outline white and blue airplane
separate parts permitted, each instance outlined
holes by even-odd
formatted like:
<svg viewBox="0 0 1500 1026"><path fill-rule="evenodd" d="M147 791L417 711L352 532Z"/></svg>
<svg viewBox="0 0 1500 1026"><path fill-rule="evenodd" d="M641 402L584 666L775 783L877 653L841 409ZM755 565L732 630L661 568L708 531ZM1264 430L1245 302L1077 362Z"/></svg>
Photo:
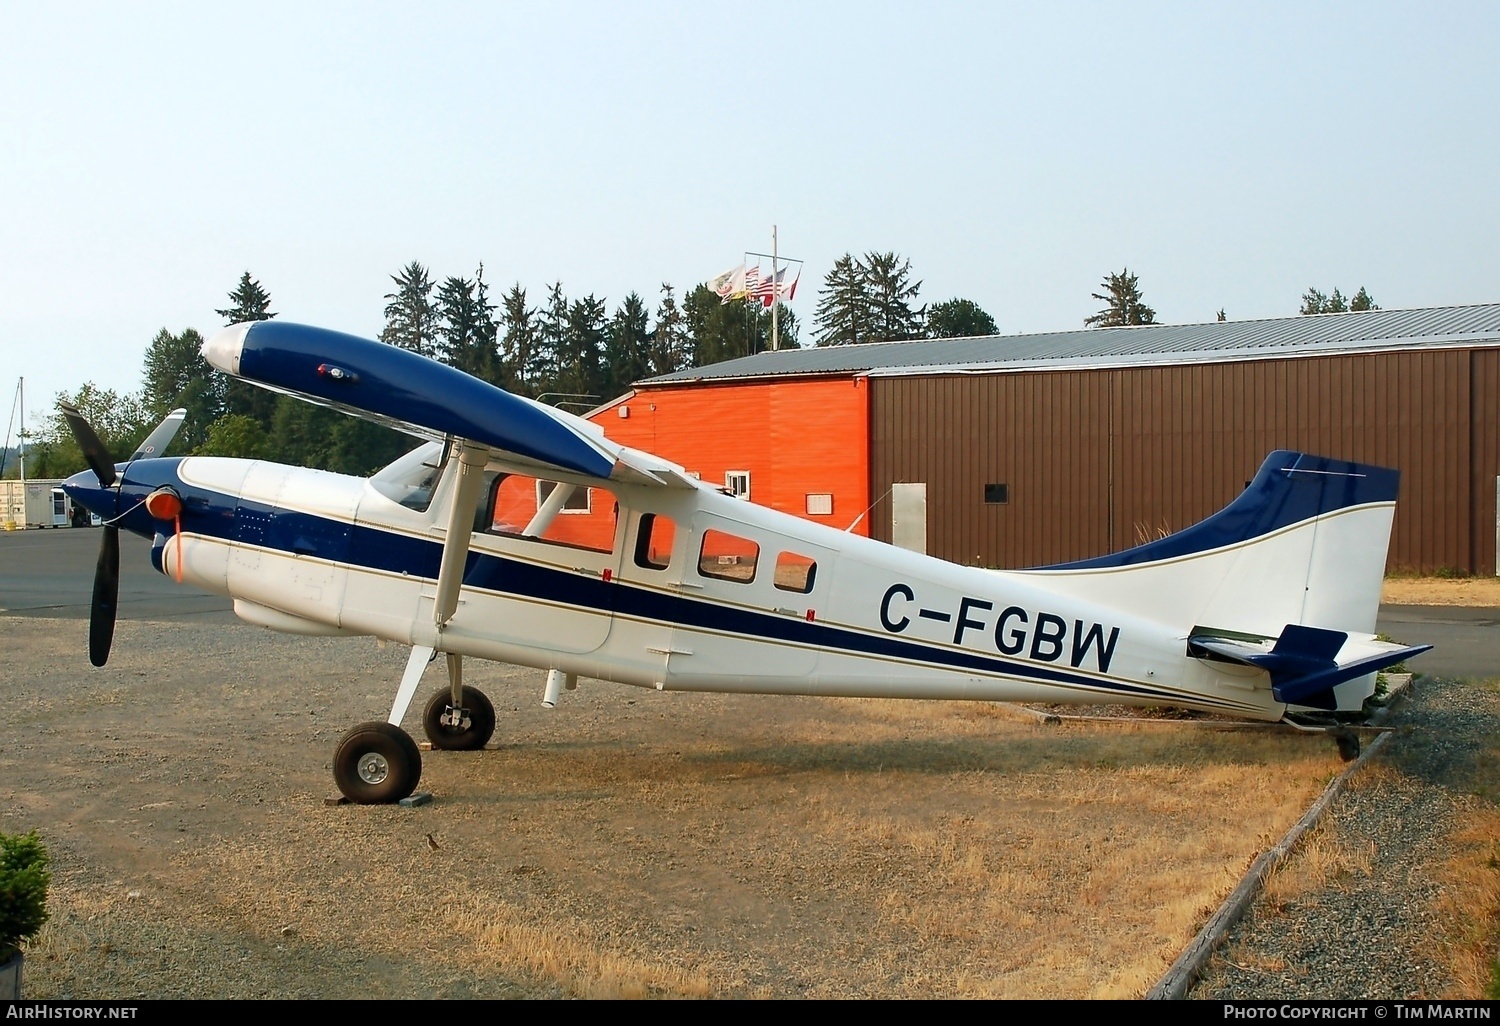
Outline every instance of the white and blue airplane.
<svg viewBox="0 0 1500 1026"><path fill-rule="evenodd" d="M156 458L178 426L170 416L128 463L117 466L77 410L63 409L91 467L66 481L66 492L106 522L90 620L90 659L100 667L108 657L116 611L119 528L153 538L152 565L182 583L230 596L239 618L272 629L307 635L372 635L412 647L387 721L357 724L338 743L332 772L341 792L354 803L388 803L411 795L422 774L419 747L401 726L428 663L444 653L449 681L425 706L424 731L438 750L481 750L496 727L491 701L461 680L464 656L548 669L545 705L584 676L659 690L1179 707L1261 721L1299 723L1361 709L1380 670L1428 649L1377 641L1374 628L1399 479L1397 471L1290 451L1272 452L1247 488L1226 509L1179 533L1100 558L1036 569L1000 571L949 563L743 501L657 456L614 443L589 421L515 395L399 347L308 326L263 320L224 329L202 347L207 362L229 375L402 430L426 441L368 479L256 460L208 457ZM592 546L562 540L552 528L579 488L615 502L612 539ZM511 479L540 482L524 523L501 516L496 504ZM1340 728L1340 751L1352 758L1358 739Z"/></svg>

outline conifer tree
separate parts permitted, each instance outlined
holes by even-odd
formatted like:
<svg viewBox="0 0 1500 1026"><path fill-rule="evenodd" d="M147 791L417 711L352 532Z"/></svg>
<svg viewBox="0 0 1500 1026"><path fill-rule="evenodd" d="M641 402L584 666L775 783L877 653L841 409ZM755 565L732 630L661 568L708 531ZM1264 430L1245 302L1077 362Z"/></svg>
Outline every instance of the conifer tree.
<svg viewBox="0 0 1500 1026"><path fill-rule="evenodd" d="M225 392L225 412L247 416L255 420L263 432L270 433L279 397L274 393L245 381L232 379L227 382ZM216 311L228 325L272 319L278 315L270 310L271 296L253 277L247 269L242 275L236 288L229 293L231 306Z"/></svg>
<svg viewBox="0 0 1500 1026"><path fill-rule="evenodd" d="M434 287L427 268L417 261L412 261L396 275L391 276L396 288L395 292L384 294L387 301L384 311L386 323L380 335L381 341L427 356L434 356L438 341L439 316L430 297Z"/></svg>
<svg viewBox="0 0 1500 1026"><path fill-rule="evenodd" d="M210 426L225 412L226 377L206 363L201 354L203 339L198 331L189 327L176 336L163 327L149 345L144 360L141 399L146 420L157 422L171 410L180 407L188 411L172 447L178 452L192 452L207 438Z"/></svg>
<svg viewBox="0 0 1500 1026"><path fill-rule="evenodd" d="M691 346L692 366L701 366L755 354L770 348L770 311L759 302L738 299L725 303L705 284L697 287L685 297L682 314ZM782 348L798 348L798 323L794 313L783 305L779 312L779 343Z"/></svg>
<svg viewBox="0 0 1500 1026"><path fill-rule="evenodd" d="M882 341L907 340L923 337L926 307L914 307L922 282L911 282L910 261L899 257L893 252L871 252L858 264L868 298L871 340Z"/></svg>
<svg viewBox="0 0 1500 1026"><path fill-rule="evenodd" d="M278 315L269 310L271 299L269 295L247 270L243 274L237 286L229 295L232 304L229 308L215 310L218 314L226 319L225 323L229 325L246 322L271 319Z"/></svg>
<svg viewBox="0 0 1500 1026"><path fill-rule="evenodd" d="M561 374L561 355L565 347L568 330L568 301L559 281L548 287L547 303L538 311L537 350L536 364L540 370L531 383L538 397L552 391L559 390L558 382Z"/></svg>
<svg viewBox="0 0 1500 1026"><path fill-rule="evenodd" d="M601 391L606 400L622 393L638 380L650 374L652 336L649 327L649 314L641 297L632 291L625 298L609 322L605 334L604 380Z"/></svg>
<svg viewBox="0 0 1500 1026"><path fill-rule="evenodd" d="M826 276L815 315L814 341L817 346L856 344L873 340L871 303L862 266L851 254L847 253L835 261L833 268Z"/></svg>
<svg viewBox="0 0 1500 1026"><path fill-rule="evenodd" d="M537 311L527 306L526 292L517 282L502 300L502 321L504 332L500 345L501 387L518 394L534 397L537 393L532 384L542 375L542 368L537 366L538 346L536 317Z"/></svg>
<svg viewBox="0 0 1500 1026"><path fill-rule="evenodd" d="M562 344L559 351L559 370L555 391L561 394L561 402L573 404L576 413L582 404L592 406L602 400L604 387L603 356L606 319L606 308L603 301L590 294L581 299L572 301L568 306Z"/></svg>
<svg viewBox="0 0 1500 1026"><path fill-rule="evenodd" d="M1092 293L1092 298L1103 301L1108 305L1096 314L1085 319L1085 325L1102 327L1151 324L1156 323L1154 309L1144 303L1138 281L1138 276L1130 273L1127 266L1119 274L1109 273L1102 282L1103 293Z"/></svg>
<svg viewBox="0 0 1500 1026"><path fill-rule="evenodd" d="M496 352L496 327L493 318L494 305L489 303L481 264L474 280L450 276L439 286L436 307L438 318L439 356L445 362L476 377L489 381L496 380L499 361Z"/></svg>
<svg viewBox="0 0 1500 1026"><path fill-rule="evenodd" d="M1309 288L1302 298L1302 306L1299 313L1303 315L1313 315L1327 313L1360 312L1380 309L1364 286L1361 286L1355 296L1347 300L1337 287L1328 296L1315 288Z"/></svg>
<svg viewBox="0 0 1500 1026"><path fill-rule="evenodd" d="M691 357L691 347L684 323L681 309L677 305L673 287L668 283L662 283L661 289L662 295L656 311L650 351L649 371L651 375L667 374L690 365Z"/></svg>

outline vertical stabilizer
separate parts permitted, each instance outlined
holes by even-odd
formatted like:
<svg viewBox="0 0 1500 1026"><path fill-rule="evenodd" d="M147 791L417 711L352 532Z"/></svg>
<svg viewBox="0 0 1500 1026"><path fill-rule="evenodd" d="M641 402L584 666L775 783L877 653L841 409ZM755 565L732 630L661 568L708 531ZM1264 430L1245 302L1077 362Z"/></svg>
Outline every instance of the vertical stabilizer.
<svg viewBox="0 0 1500 1026"><path fill-rule="evenodd" d="M1374 631L1399 479L1395 470L1279 449L1267 457L1250 485L1223 510L1182 532L1112 555L1024 572L1046 575L1048 588L1129 607L1139 615L1186 629L1202 624L1277 638L1288 624L1367 634Z"/></svg>

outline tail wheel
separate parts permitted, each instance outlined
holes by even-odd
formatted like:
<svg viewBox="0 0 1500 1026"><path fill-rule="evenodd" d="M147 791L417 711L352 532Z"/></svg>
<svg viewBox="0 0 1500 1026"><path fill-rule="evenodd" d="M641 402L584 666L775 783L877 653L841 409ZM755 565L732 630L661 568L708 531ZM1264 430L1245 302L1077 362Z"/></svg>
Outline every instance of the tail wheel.
<svg viewBox="0 0 1500 1026"><path fill-rule="evenodd" d="M462 689L462 707L455 710L451 701L451 689L446 688L434 695L425 708L423 719L424 732L436 750L469 751L482 749L492 736L496 723L494 708L486 696L475 688L465 685Z"/></svg>
<svg viewBox="0 0 1500 1026"><path fill-rule="evenodd" d="M421 757L416 744L404 730L389 723L376 721L360 724L346 733L337 746L333 764L333 774L338 788L349 800L358 804L388 804L406 798L413 792L421 776Z"/></svg>
<svg viewBox="0 0 1500 1026"><path fill-rule="evenodd" d="M1357 733L1347 730L1340 730L1332 732L1341 758L1345 763L1355 760L1361 754L1361 742Z"/></svg>

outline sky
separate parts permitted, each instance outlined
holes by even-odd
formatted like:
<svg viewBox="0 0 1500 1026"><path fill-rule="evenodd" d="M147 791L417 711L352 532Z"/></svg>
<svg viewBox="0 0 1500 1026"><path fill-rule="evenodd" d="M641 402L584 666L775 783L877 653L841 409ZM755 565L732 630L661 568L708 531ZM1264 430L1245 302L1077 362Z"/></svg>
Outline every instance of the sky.
<svg viewBox="0 0 1500 1026"><path fill-rule="evenodd" d="M159 329L213 331L243 271L263 284L280 318L375 337L393 274L415 259L440 278L483 270L493 298L518 281L538 304L550 283L615 304L635 290L654 304L663 281L682 292L772 245L806 264L792 309L810 325L823 277L841 254L893 250L909 260L927 303L962 296L987 309L1005 334L1080 328L1105 275L1129 267L1163 323L1294 315L1308 287L1351 295L1363 285L1383 308L1498 302L1496 168L1500 166L1500 4L1346 3L679 3L83 3L0 0L0 408L25 376L28 419L86 381L124 392L139 387L144 350Z"/></svg>

